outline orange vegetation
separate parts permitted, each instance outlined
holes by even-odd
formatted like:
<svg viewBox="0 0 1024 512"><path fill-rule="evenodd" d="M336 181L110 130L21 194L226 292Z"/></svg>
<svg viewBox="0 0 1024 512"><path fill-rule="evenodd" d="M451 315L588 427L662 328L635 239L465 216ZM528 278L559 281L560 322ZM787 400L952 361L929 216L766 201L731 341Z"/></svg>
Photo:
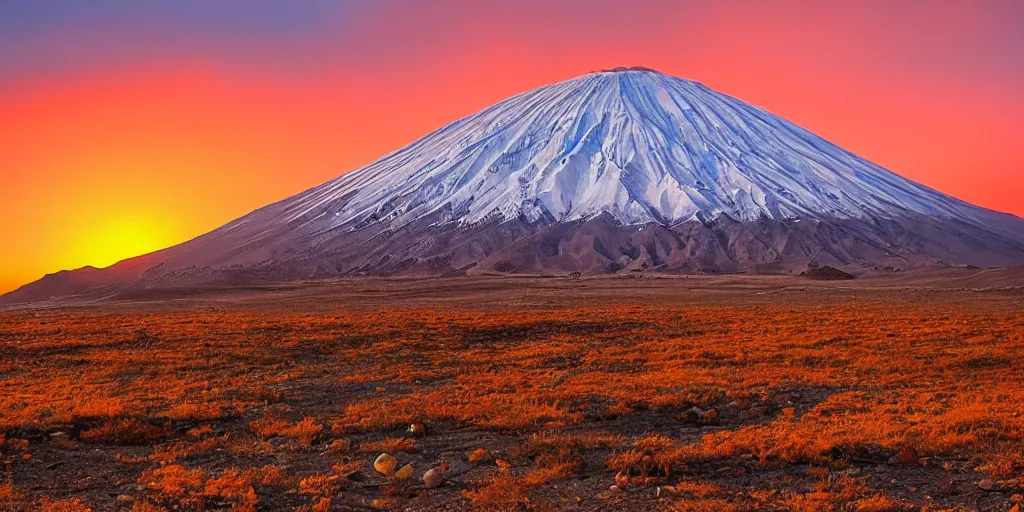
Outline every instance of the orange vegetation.
<svg viewBox="0 0 1024 512"><path fill-rule="evenodd" d="M112 508L114 497L137 510L330 510L341 506L425 509L438 499L452 507L488 510L629 508L687 510L942 510L969 501L985 508L1009 510L1024 488L1024 382L1024 312L899 301L850 301L827 305L607 305L545 310L458 311L409 308L339 311L329 314L204 311L110 313L62 311L0 314L0 507L16 510L80 510ZM411 464L416 476L401 482L365 469L382 451L397 456L400 466ZM449 481L435 489L422 486L422 473L441 464L454 464ZM420 439L406 438L405 427L418 421L428 427Z"/></svg>

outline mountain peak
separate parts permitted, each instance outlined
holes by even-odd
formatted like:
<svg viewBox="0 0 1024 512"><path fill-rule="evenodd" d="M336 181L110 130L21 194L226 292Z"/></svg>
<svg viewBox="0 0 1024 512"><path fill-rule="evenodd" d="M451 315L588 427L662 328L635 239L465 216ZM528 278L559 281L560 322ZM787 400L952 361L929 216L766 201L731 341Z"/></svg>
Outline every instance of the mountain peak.
<svg viewBox="0 0 1024 512"><path fill-rule="evenodd" d="M742 222L761 218L794 219L803 217L892 218L907 211L946 218L970 218L977 209L905 179L860 158L772 114L694 82L635 67L592 74L523 93L449 125L372 164L287 201L287 218L314 218L332 230L351 230L382 221L392 230L426 215L445 211L445 221L471 224L492 218L573 221L605 212L626 224L660 223L671 225L694 219L712 219L724 215Z"/></svg>
<svg viewBox="0 0 1024 512"><path fill-rule="evenodd" d="M124 287L302 278L349 274L604 271L647 268L678 272L794 271L810 262L837 267L898 268L945 263L996 265L1024 263L1024 220L976 207L906 179L861 158L773 114L699 84L640 67L610 69L524 92L448 125L358 170L259 210L185 244L99 271L87 283L115 282ZM19 297L41 296L54 286L42 285L19 291Z"/></svg>
<svg viewBox="0 0 1024 512"><path fill-rule="evenodd" d="M652 68L641 66L631 66L625 67L622 66L614 68L600 70L600 73L613 73L636 72L643 72L648 73L663 74L660 72Z"/></svg>

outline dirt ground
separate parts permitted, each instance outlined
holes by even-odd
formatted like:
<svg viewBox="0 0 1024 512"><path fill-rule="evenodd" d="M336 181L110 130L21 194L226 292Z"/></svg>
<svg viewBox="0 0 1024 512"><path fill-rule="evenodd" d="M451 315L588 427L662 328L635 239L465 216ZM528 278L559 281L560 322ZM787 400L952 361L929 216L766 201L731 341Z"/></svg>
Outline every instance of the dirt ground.
<svg viewBox="0 0 1024 512"><path fill-rule="evenodd" d="M102 302L39 304L0 311L0 510L788 510L1010 510L1023 502L1024 486L1024 271L1012 270L949 270L837 282L766 276L690 277L371 279L336 280L235 289L184 290L137 293ZM408 478L375 469L374 462L384 451L412 468ZM436 488L424 485L423 474L433 468L444 477Z"/></svg>

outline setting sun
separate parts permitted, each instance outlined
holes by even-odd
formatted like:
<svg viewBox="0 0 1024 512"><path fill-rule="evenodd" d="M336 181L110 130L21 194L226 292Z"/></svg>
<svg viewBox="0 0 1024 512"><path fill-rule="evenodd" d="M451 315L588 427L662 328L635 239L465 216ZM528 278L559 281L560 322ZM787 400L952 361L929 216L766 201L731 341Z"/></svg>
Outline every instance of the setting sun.
<svg viewBox="0 0 1024 512"><path fill-rule="evenodd" d="M103 268L125 259L155 251L173 244L175 240L175 231L165 220L141 215L126 214L107 218L96 219L89 222L90 226L83 226L75 232L67 255L68 265L84 263L96 267Z"/></svg>

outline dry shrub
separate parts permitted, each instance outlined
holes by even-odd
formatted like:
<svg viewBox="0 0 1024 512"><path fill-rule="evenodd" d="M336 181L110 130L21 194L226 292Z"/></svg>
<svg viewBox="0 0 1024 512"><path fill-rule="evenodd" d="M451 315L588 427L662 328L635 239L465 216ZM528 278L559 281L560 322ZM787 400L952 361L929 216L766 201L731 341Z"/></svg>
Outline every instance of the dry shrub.
<svg viewBox="0 0 1024 512"><path fill-rule="evenodd" d="M354 432L368 432L392 429L401 425L422 421L437 422L449 422L491 430L530 431L562 427L566 425L579 423L583 418L582 412L570 412L557 400L541 400L518 394L504 394L489 392L468 393L464 392L436 392L396 399L384 398L371 399L348 406L342 418L335 421L331 428L335 433Z"/></svg>
<svg viewBox="0 0 1024 512"><path fill-rule="evenodd" d="M855 512L908 512L920 509L912 504L899 501L895 501L881 494L879 494L860 500L855 503Z"/></svg>
<svg viewBox="0 0 1024 512"><path fill-rule="evenodd" d="M160 506L147 501L136 500L133 504L131 508L131 512L168 512L169 509L166 507Z"/></svg>
<svg viewBox="0 0 1024 512"><path fill-rule="evenodd" d="M826 454L836 446L835 438L808 435L807 429L787 421L778 421L770 424L747 427L734 431L728 430L706 435L700 448L687 454L689 460L729 459L748 453L763 462L775 459L790 463L827 463L831 460Z"/></svg>
<svg viewBox="0 0 1024 512"><path fill-rule="evenodd" d="M826 475L814 492L803 494L790 494L784 501L789 508L795 511L844 510L852 510L864 512L908 512L920 508L902 501L896 501L874 491L861 480L845 475L834 477Z"/></svg>
<svg viewBox="0 0 1024 512"><path fill-rule="evenodd" d="M525 487L532 489L545 485L552 482L569 478L578 473L582 466L582 458L576 453L567 451L554 454L546 454L537 458L536 463L537 467L531 470L522 478L522 482Z"/></svg>
<svg viewBox="0 0 1024 512"><path fill-rule="evenodd" d="M602 419L612 419L629 414L633 411L632 407L621 402L610 406L605 409L602 415Z"/></svg>
<svg viewBox="0 0 1024 512"><path fill-rule="evenodd" d="M683 512L746 512L752 510L757 510L757 507L749 503L735 503L719 498L701 498L695 499L689 498L687 499L680 499L670 500L667 505L667 509Z"/></svg>
<svg viewBox="0 0 1024 512"><path fill-rule="evenodd" d="M208 424L205 424L199 427L191 429L186 432L188 436L196 439L200 439L211 436L214 432L212 427Z"/></svg>
<svg viewBox="0 0 1024 512"><path fill-rule="evenodd" d="M998 453L991 456L988 461L980 465L977 469L985 473L993 479L999 480L1010 479L1019 479L1022 487L1024 484L1024 446L1017 444L1004 443Z"/></svg>
<svg viewBox="0 0 1024 512"><path fill-rule="evenodd" d="M198 421L219 419L222 414L221 405L213 403L200 403L186 402L175 405L167 413L167 417L176 420L193 420Z"/></svg>
<svg viewBox="0 0 1024 512"><path fill-rule="evenodd" d="M78 500L52 500L48 498L44 498L36 504L38 512L91 512L92 509L83 504Z"/></svg>
<svg viewBox="0 0 1024 512"><path fill-rule="evenodd" d="M233 512L246 512L255 511L259 502L256 493L257 488L263 487L280 488L283 482L279 468L269 465L259 468L250 468L246 469L230 468L215 477L205 478L204 472L198 468L189 470L180 465L170 465L144 472L139 479L150 499L138 502L153 506L173 504L176 510L181 505L195 506L201 508L206 501L211 499L229 506Z"/></svg>
<svg viewBox="0 0 1024 512"><path fill-rule="evenodd" d="M5 481L0 482L0 504L5 504L9 505L16 500L20 500L23 496L22 494L16 491L13 482L12 474L7 474L5 477Z"/></svg>
<svg viewBox="0 0 1024 512"><path fill-rule="evenodd" d="M473 488L463 490L462 495L469 500L474 510L478 510L486 512L501 512L521 510L524 505L529 504L528 487L524 482L508 473L502 472L474 484Z"/></svg>
<svg viewBox="0 0 1024 512"><path fill-rule="evenodd" d="M827 493L820 491L803 494L794 494L784 500L784 504L791 512L818 512L835 509L831 496Z"/></svg>
<svg viewBox="0 0 1024 512"><path fill-rule="evenodd" d="M649 435L634 442L629 450L615 454L606 461L606 467L611 470L624 473L631 476L638 476L645 484L648 477L666 478L671 475L674 467L681 465L686 461L689 450L670 438L659 435Z"/></svg>
<svg viewBox="0 0 1024 512"><path fill-rule="evenodd" d="M89 443L124 446L145 446L150 445L165 437L168 433L166 429L143 422L133 418L120 418L107 420L97 426L82 432L81 439Z"/></svg>
<svg viewBox="0 0 1024 512"><path fill-rule="evenodd" d="M532 434L523 445L522 450L527 454L536 454L552 447L566 446L575 450L582 450L586 451L611 448L620 445L624 438L620 435L598 432L545 432Z"/></svg>
<svg viewBox="0 0 1024 512"><path fill-rule="evenodd" d="M327 475L317 474L306 477L299 482L299 493L309 495L324 497L332 496L337 490L339 486L339 475Z"/></svg>
<svg viewBox="0 0 1024 512"><path fill-rule="evenodd" d="M514 456L533 458L535 466L519 476L504 468L500 460L496 462L502 470L498 473L475 483L471 489L463 490L463 494L471 503L474 509L499 511L510 510L519 510L524 505L530 503L530 492L553 482L569 478L579 473L583 466L583 450L608 447L621 441L620 437L609 434L583 433L537 433L512 451Z"/></svg>
<svg viewBox="0 0 1024 512"><path fill-rule="evenodd" d="M352 453L354 450L354 444L352 441L345 439L336 439L330 443L330 444L323 454L325 455L342 454Z"/></svg>
<svg viewBox="0 0 1024 512"><path fill-rule="evenodd" d="M325 496L321 496L316 498L311 506L311 512L330 512L332 504L331 498Z"/></svg>
<svg viewBox="0 0 1024 512"><path fill-rule="evenodd" d="M307 417L297 423L293 424L286 420L270 416L266 416L250 423L251 430L263 441L277 436L288 438L304 446L309 446L322 431L323 427L316 423L316 419L312 417Z"/></svg>
<svg viewBox="0 0 1024 512"><path fill-rule="evenodd" d="M155 446L152 453L148 457L150 461L164 463L178 461L187 461L207 454L217 449L225 446L226 439L222 437L212 437L193 441L185 440L173 441L160 445Z"/></svg>
<svg viewBox="0 0 1024 512"><path fill-rule="evenodd" d="M356 461L345 462L333 466L332 471L341 479L347 478L357 473L362 469L364 462L360 460L354 460Z"/></svg>
<svg viewBox="0 0 1024 512"><path fill-rule="evenodd" d="M219 477L207 479L203 493L206 497L215 497L233 501L237 503L250 503L255 506L255 486L273 487L279 485L281 478L280 470L275 466L268 465L261 468L253 468L242 470L235 468L226 469Z"/></svg>
<svg viewBox="0 0 1024 512"><path fill-rule="evenodd" d="M152 492L160 499L181 499L203 487L204 471L198 468L189 470L180 465L174 464L146 471L137 481L148 490Z"/></svg>
<svg viewBox="0 0 1024 512"><path fill-rule="evenodd" d="M365 441L359 444L358 453L414 453L419 450L418 445L416 440L412 438L393 438L387 435L385 439L376 441Z"/></svg>
<svg viewBox="0 0 1024 512"><path fill-rule="evenodd" d="M118 453L114 455L114 459L124 464L139 464L147 461L150 459L146 456L131 455L123 453Z"/></svg>
<svg viewBox="0 0 1024 512"><path fill-rule="evenodd" d="M671 487L675 494L681 495L685 495L691 498L702 499L706 499L723 492L722 488L712 483L695 481L691 479L684 479L674 483Z"/></svg>

